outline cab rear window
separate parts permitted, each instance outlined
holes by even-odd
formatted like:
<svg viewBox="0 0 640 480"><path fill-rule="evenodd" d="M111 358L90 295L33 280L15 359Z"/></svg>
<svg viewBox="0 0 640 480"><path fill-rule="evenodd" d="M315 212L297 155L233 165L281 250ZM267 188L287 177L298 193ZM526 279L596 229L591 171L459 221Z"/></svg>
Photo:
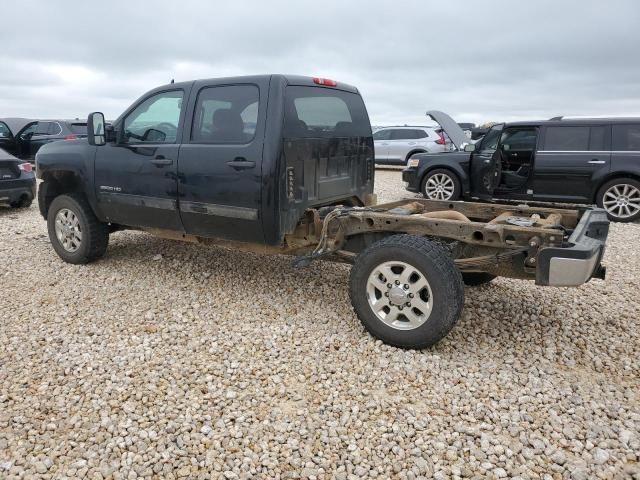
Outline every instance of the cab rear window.
<svg viewBox="0 0 640 480"><path fill-rule="evenodd" d="M371 136L371 129L367 113L361 97L357 94L334 89L298 86L290 86L286 88L285 103L285 115L284 136L290 138L311 138Z"/></svg>

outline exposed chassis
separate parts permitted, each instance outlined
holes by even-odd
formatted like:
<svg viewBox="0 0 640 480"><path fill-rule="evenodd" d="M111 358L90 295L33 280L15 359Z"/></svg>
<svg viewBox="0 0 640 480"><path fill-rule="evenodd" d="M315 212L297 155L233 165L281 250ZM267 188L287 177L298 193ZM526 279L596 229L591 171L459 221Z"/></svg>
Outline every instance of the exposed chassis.
<svg viewBox="0 0 640 480"><path fill-rule="evenodd" d="M604 278L605 269L600 264L608 231L609 222L603 210L587 208L551 208L509 204L453 202L418 199L407 199L369 207L351 207L339 206L308 210L294 231L287 235L283 246L268 246L197 237L171 232L147 230L159 236L208 244L213 244L262 253L297 255L299 265L306 265L312 260L321 258L352 263L360 252L376 241L388 235L402 233L437 239L447 246L459 270L465 272L485 272L493 275L515 278L535 279L538 285L577 286L593 277Z"/></svg>

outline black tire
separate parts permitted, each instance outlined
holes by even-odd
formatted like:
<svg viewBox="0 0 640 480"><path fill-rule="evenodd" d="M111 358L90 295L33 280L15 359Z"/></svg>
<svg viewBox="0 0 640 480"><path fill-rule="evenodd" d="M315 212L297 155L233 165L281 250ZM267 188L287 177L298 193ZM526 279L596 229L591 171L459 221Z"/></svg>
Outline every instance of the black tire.
<svg viewBox="0 0 640 480"><path fill-rule="evenodd" d="M438 243L423 237L401 234L388 237L377 242L359 254L351 270L350 283L350 296L353 307L362 324L369 333L387 344L398 347L419 349L433 345L446 336L460 318L464 303L464 287L460 273L448 251ZM411 329L402 329L387 324L374 311L369 302L368 283L371 275L386 262L402 262L411 267L428 282L431 293L429 300L432 304L430 312L422 323ZM382 300L383 291L374 289L375 298ZM414 307L403 307L410 311L415 312ZM394 309L401 308L394 305Z"/></svg>
<svg viewBox="0 0 640 480"><path fill-rule="evenodd" d="M459 178L456 174L449 170L445 169L434 169L436 170L429 171L424 177L421 183L421 191L424 197L428 199L436 200L436 198L431 198L427 192L427 182L433 177L437 175L443 175L449 178L453 184L453 190L452 195L448 198L441 199L439 200L455 201L460 200L462 192L461 187L461 183Z"/></svg>
<svg viewBox="0 0 640 480"><path fill-rule="evenodd" d="M598 206L607 210L608 217L611 221L622 222L630 222L640 218L640 209L632 215L623 217L617 216L612 212L609 211L605 205L605 195L608 190L617 185L623 186L624 185L628 185L634 188L638 191L640 191L640 182L634 179L628 178L617 178L609 181L602 185L596 196L596 202ZM636 195L633 199L639 198Z"/></svg>
<svg viewBox="0 0 640 480"><path fill-rule="evenodd" d="M84 196L77 194L67 194L56 197L49 207L47 219L49 239L55 251L65 262L73 264L85 264L93 261L103 256L107 248L109 235L108 225L98 220ZM77 217L82 237L81 241L76 251L70 252L60 243L56 234L55 225L57 213L64 209L68 209Z"/></svg>
<svg viewBox="0 0 640 480"><path fill-rule="evenodd" d="M463 283L467 286L478 286L483 285L489 283L497 277L491 274L483 272L462 272Z"/></svg>
<svg viewBox="0 0 640 480"><path fill-rule="evenodd" d="M23 195L20 199L16 201L11 203L10 206L12 208L28 208L32 205L33 199L33 198L27 195Z"/></svg>

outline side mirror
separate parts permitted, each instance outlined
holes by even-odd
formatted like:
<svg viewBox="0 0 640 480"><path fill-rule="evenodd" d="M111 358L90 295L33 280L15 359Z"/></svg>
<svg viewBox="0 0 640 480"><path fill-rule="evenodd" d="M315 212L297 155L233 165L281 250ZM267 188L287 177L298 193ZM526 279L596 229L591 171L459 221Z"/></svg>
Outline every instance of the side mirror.
<svg viewBox="0 0 640 480"><path fill-rule="evenodd" d="M88 140L89 145L101 146L106 144L105 125L105 121L103 113L99 112L94 112L89 114L87 122Z"/></svg>
<svg viewBox="0 0 640 480"><path fill-rule="evenodd" d="M464 151L467 152L474 152L476 148L476 145L471 143L469 143L464 146Z"/></svg>

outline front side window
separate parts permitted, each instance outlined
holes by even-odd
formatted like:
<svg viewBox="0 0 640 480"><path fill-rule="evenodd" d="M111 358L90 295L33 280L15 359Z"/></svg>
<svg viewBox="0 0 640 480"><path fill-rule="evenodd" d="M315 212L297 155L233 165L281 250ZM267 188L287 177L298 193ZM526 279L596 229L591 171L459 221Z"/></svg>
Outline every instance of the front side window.
<svg viewBox="0 0 640 480"><path fill-rule="evenodd" d="M605 144L607 136L607 131L611 128L607 126L594 126L596 127L591 127L590 131L589 150L594 151L605 151Z"/></svg>
<svg viewBox="0 0 640 480"><path fill-rule="evenodd" d="M507 129L502 134L500 143L504 150L513 150L526 151L535 149L536 137L536 130L521 130Z"/></svg>
<svg viewBox="0 0 640 480"><path fill-rule="evenodd" d="M551 151L587 151L589 144L590 128L586 126L559 126L557 127L549 127L546 129L544 150Z"/></svg>
<svg viewBox="0 0 640 480"><path fill-rule="evenodd" d="M311 138L350 137L371 136L371 129L367 113L361 97L357 94L335 89L301 86L287 86L285 100L285 137L292 138Z"/></svg>
<svg viewBox="0 0 640 480"><path fill-rule="evenodd" d="M640 151L640 124L635 125L613 125L613 151Z"/></svg>
<svg viewBox="0 0 640 480"><path fill-rule="evenodd" d="M175 143L177 140L178 128L183 101L183 94L181 90L158 93L148 98L135 108L124 120L124 141L128 143Z"/></svg>
<svg viewBox="0 0 640 480"><path fill-rule="evenodd" d="M251 142L254 138L258 119L259 89L254 85L234 85L230 86L208 87L201 90L197 99L191 135L191 143L244 144Z"/></svg>
<svg viewBox="0 0 640 480"><path fill-rule="evenodd" d="M0 123L0 138L7 138L11 137L11 132L7 125L5 123L1 122Z"/></svg>
<svg viewBox="0 0 640 480"><path fill-rule="evenodd" d="M498 125L491 128L484 137L481 142L480 149L485 150L496 150L497 148L498 142L500 139L503 128L503 125Z"/></svg>
<svg viewBox="0 0 640 480"><path fill-rule="evenodd" d="M38 126L38 122L34 122L34 123L29 124L26 128L22 130L20 134L20 138L25 139L35 134L37 130Z"/></svg>
<svg viewBox="0 0 640 480"><path fill-rule="evenodd" d="M373 134L373 139L376 140L389 140L391 137L391 130L379 130Z"/></svg>

